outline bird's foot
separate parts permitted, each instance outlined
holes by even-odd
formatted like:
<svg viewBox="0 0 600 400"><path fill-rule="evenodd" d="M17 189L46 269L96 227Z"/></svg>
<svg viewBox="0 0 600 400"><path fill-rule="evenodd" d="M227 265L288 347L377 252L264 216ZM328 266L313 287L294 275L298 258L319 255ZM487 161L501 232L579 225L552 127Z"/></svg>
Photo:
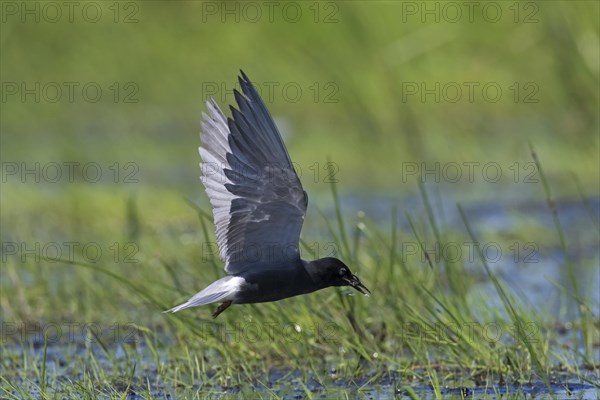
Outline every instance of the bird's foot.
<svg viewBox="0 0 600 400"><path fill-rule="evenodd" d="M212 315L213 319L217 317L217 316L228 308L232 303L232 301L225 301L220 305Z"/></svg>

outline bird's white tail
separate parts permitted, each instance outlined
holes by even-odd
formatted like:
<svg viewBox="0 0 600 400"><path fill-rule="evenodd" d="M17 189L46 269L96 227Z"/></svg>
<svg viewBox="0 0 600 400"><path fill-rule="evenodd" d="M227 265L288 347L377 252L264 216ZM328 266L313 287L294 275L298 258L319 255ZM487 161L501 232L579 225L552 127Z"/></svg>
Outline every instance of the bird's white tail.
<svg viewBox="0 0 600 400"><path fill-rule="evenodd" d="M228 276L214 282L206 288L193 296L186 302L166 311L166 312L174 313L189 308L222 301L235 301L234 296L239 290L241 285L245 282L243 278L234 276Z"/></svg>

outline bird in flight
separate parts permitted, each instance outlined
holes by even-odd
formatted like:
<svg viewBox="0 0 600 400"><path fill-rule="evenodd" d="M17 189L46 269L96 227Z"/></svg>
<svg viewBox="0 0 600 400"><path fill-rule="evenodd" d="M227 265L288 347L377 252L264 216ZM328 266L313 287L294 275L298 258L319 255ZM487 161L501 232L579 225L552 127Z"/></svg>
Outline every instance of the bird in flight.
<svg viewBox="0 0 600 400"><path fill-rule="evenodd" d="M176 312L187 308L214 303L221 303L212 315L214 319L232 304L244 304L276 301L333 286L349 286L367 296L370 292L342 261L331 257L310 261L301 260L299 250L299 238L307 207L308 198L295 171L280 134L270 114L255 88L244 72L240 71L239 83L242 93L234 89L237 109L230 105L232 117L226 118L213 99L207 102L209 114L203 113L200 148L202 180L212 206L220 257L224 262L227 276L214 282L182 304L166 312Z"/></svg>

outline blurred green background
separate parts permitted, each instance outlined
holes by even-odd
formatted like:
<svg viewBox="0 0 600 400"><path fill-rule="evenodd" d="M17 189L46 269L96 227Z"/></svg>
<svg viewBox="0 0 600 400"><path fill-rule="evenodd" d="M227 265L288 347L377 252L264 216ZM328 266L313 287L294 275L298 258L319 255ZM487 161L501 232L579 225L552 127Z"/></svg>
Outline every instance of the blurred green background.
<svg viewBox="0 0 600 400"><path fill-rule="evenodd" d="M183 1L177 2L79 2L71 9L59 3L2 2L2 231L3 241L95 240L100 236L117 240L135 240L141 230L163 244L173 224L182 223L191 232L198 230L193 210L185 202L186 197L206 208L208 202L198 181L199 120L210 95L227 111L240 67L256 83L280 128L314 206L326 209L331 203L326 165L328 159L337 166L335 176L342 198L361 198L364 204L385 195L400 206L417 191L417 181L425 169L435 168L424 180L455 200L499 201L504 198L539 201L543 208L544 197L527 144L532 142L560 199L599 196L599 4L595 2L502 2L469 6L459 2L368 2L248 3ZM149 260L169 252L163 248L145 247ZM4 310L11 316L31 307L10 305L6 301ZM482 171L489 162L500 168L501 177L496 183L494 171ZM443 168L458 165L462 177L454 182L455 172ZM474 165L473 179L468 178L468 165ZM74 165L72 182L67 164Z"/></svg>
<svg viewBox="0 0 600 400"><path fill-rule="evenodd" d="M4 2L2 30L2 160L31 163L53 161L96 162L103 166L135 162L140 183L130 190L178 186L177 190L196 197L202 191L197 181L199 119L206 99L211 94L224 109L234 100L231 92L241 67L260 88L285 137L292 158L302 168L305 185L312 191L321 189L320 179L306 179L310 167L318 162L321 169L328 158L339 166L340 190L362 191L372 187L399 196L415 190L415 175L402 176L403 162L459 163L466 174L465 162L499 162L503 176L492 192L521 191L523 186L514 184L515 162L523 175L531 159L526 144L531 140L551 176L562 184L556 189L567 195L574 192L571 172L577 175L590 195L598 194L599 138L598 134L599 78L598 4L594 2L534 2L468 6L459 2L368 2L278 3L156 2L78 3L71 16L67 7L47 7L42 3L25 4ZM474 182L461 179L472 196L479 188L474 183L486 183L478 166ZM485 190L476 195L495 198L498 194ZM68 84L73 83L73 96L70 100ZM103 90L96 103L95 88ZM97 185L90 192L105 190ZM112 191L123 185L108 185ZM62 88L57 101L56 87Z"/></svg>

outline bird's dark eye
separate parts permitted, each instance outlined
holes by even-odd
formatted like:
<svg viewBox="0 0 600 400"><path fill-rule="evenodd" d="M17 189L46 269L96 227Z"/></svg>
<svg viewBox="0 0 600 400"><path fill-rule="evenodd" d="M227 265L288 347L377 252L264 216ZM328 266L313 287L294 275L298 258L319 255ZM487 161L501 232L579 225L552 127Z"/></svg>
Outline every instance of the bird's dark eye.
<svg viewBox="0 0 600 400"><path fill-rule="evenodd" d="M346 275L347 271L347 269L345 268L341 268L339 271L339 275L342 276Z"/></svg>

